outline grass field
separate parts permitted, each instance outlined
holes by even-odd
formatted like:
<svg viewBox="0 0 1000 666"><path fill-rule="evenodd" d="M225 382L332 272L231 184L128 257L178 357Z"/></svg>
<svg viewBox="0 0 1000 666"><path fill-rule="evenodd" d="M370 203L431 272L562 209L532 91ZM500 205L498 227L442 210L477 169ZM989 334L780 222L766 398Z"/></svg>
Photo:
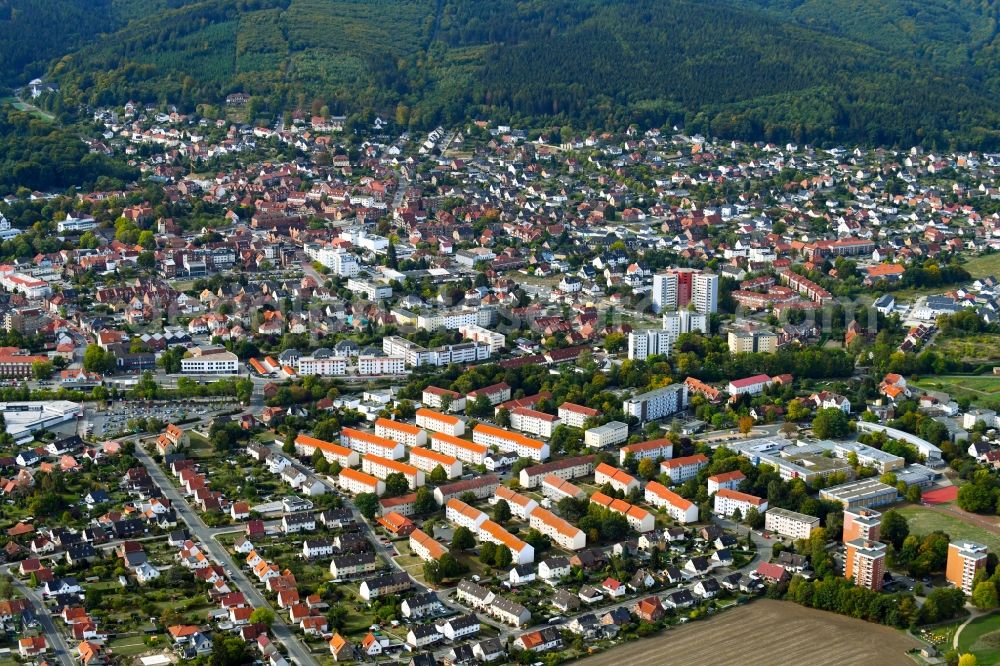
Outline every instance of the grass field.
<svg viewBox="0 0 1000 666"><path fill-rule="evenodd" d="M982 527L965 522L960 517L941 513L923 506L909 505L895 509L907 519L911 534L927 534L934 531L939 530L948 534L954 539L966 539L987 545L992 552L1000 552L1000 536Z"/></svg>
<svg viewBox="0 0 1000 666"><path fill-rule="evenodd" d="M788 602L761 600L721 613L710 620L691 623L647 639L635 640L579 662L588 666L657 666L664 663L749 664L801 664L838 666L867 664L885 666L914 664L905 652L921 645L917 640L895 629L804 607Z"/></svg>
<svg viewBox="0 0 1000 666"><path fill-rule="evenodd" d="M995 664L1000 663L1000 614L996 613L975 619L963 628L959 636L959 653L972 652L977 658L979 664Z"/></svg>
<svg viewBox="0 0 1000 666"><path fill-rule="evenodd" d="M1000 273L1000 253L991 254L975 257L965 262L963 265L973 278L977 278Z"/></svg>
<svg viewBox="0 0 1000 666"><path fill-rule="evenodd" d="M911 381L914 386L922 389L942 391L948 393L954 398L968 397L977 406L992 409L1000 409L1000 376L987 375L973 376L949 375L919 378Z"/></svg>
<svg viewBox="0 0 1000 666"><path fill-rule="evenodd" d="M1000 359L1000 334L983 333L961 337L951 337L945 338L940 336L935 339L934 347L949 357L957 358L972 362L989 362Z"/></svg>

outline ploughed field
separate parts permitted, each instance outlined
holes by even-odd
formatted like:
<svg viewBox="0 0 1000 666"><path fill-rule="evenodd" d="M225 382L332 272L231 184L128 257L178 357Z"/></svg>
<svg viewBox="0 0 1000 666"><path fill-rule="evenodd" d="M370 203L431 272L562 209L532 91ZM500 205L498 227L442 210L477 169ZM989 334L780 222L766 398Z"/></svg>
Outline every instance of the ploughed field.
<svg viewBox="0 0 1000 666"><path fill-rule="evenodd" d="M634 640L578 662L587 666L632 666L693 663L708 665L736 664L749 665L772 665L799 664L841 666L847 664L881 666L910 665L914 663L905 652L919 646L920 642L898 630L827 612L806 608L790 602L760 600L749 604L724 611L709 620L690 623L646 639Z"/></svg>

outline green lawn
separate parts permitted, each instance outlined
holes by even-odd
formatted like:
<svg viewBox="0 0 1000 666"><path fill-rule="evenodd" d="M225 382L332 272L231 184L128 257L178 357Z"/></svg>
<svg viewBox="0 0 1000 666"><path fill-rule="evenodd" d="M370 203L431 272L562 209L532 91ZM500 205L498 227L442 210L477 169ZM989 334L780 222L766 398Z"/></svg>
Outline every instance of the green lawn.
<svg viewBox="0 0 1000 666"><path fill-rule="evenodd" d="M977 278L1000 273L1000 253L992 253L994 254L985 255L972 258L965 262L963 266L969 272L972 277Z"/></svg>
<svg viewBox="0 0 1000 666"><path fill-rule="evenodd" d="M947 356L973 362L990 362L1000 359L1000 334L984 333L959 337L946 337L940 336L935 339L934 346L940 351Z"/></svg>
<svg viewBox="0 0 1000 666"><path fill-rule="evenodd" d="M927 534L936 530L942 531L950 535L951 539L965 539L984 544L993 552L1000 552L1000 536L981 527L964 522L959 517L940 513L923 506L909 505L895 509L908 520L910 533L915 534Z"/></svg>
<svg viewBox="0 0 1000 666"><path fill-rule="evenodd" d="M995 664L1000 663L1000 612L975 619L963 629L959 635L959 652L963 654L971 651L977 658L979 664Z"/></svg>
<svg viewBox="0 0 1000 666"><path fill-rule="evenodd" d="M948 375L927 377L911 380L912 384L919 388L946 392L954 398L968 397L976 406L992 409L1000 409L1000 375L986 375L972 376Z"/></svg>

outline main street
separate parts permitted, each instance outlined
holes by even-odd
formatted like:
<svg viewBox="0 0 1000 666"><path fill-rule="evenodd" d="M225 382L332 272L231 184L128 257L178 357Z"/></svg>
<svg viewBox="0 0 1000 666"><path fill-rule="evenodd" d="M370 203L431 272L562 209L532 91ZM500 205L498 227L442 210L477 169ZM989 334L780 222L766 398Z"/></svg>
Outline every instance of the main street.
<svg viewBox="0 0 1000 666"><path fill-rule="evenodd" d="M162 469L143 448L140 443L136 442L135 455L149 472L150 476L166 497L170 500L178 515L189 528L191 536L199 541L212 559L219 563L227 570L227 574L253 606L269 608L274 612L275 620L271 627L274 637L284 645L293 661L301 666L317 666L318 663L306 647L282 620L279 614L246 576L241 567L237 566L225 549L214 537L218 532L209 528L191 507L179 491L170 481Z"/></svg>

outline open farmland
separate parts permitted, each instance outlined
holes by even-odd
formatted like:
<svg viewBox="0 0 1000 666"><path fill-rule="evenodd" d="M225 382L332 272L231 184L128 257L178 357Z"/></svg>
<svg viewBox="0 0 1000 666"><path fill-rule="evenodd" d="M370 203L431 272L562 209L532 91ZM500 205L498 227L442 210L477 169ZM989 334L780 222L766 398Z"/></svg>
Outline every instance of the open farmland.
<svg viewBox="0 0 1000 666"><path fill-rule="evenodd" d="M826 612L810 609L788 602L761 600L723 613L707 621L692 623L647 639L637 640L581 661L588 666L610 666L616 664L635 666L663 664L665 653L670 655L670 663L735 664L764 664L857 665L868 664L884 666L914 664L905 652L920 645L919 641L897 630Z"/></svg>

